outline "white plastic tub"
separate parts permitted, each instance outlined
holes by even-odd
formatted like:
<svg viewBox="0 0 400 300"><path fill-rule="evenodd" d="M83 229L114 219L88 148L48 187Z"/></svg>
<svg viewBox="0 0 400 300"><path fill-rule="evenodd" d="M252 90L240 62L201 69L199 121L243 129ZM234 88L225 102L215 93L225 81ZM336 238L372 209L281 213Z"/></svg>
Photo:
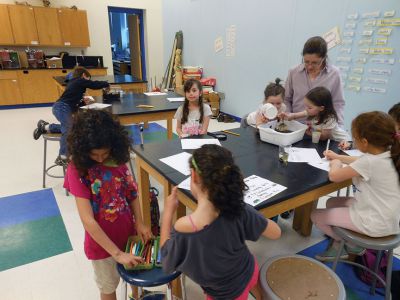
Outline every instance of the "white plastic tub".
<svg viewBox="0 0 400 300"><path fill-rule="evenodd" d="M277 126L278 122L274 121L263 124L258 127L260 131L260 138L262 141L277 145L284 145L282 146L290 145L299 141L302 139L307 128L307 126L299 122L292 120L294 121L284 121L290 131L293 131L289 133L283 133L275 131L275 127Z"/></svg>

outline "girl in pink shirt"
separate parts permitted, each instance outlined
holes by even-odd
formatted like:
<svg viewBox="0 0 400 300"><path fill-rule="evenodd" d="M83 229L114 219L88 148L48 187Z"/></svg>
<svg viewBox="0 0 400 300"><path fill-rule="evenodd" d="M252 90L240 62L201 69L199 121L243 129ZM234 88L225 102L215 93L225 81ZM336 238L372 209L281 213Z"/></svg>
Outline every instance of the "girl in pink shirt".
<svg viewBox="0 0 400 300"><path fill-rule="evenodd" d="M144 240L150 239L151 235L150 229L144 225L141 216L139 203L137 200L137 186L126 164L130 158L129 152L131 143L127 132L108 112L95 110L80 111L75 117L68 139L68 150L72 157L67 170L64 185L75 198L78 211L85 230L84 250L88 259L92 261L95 275L95 280L100 291L101 300L116 299L115 291L119 283L120 278L116 268L116 263L133 266L141 262L142 258L123 252L129 236L137 234Z"/></svg>

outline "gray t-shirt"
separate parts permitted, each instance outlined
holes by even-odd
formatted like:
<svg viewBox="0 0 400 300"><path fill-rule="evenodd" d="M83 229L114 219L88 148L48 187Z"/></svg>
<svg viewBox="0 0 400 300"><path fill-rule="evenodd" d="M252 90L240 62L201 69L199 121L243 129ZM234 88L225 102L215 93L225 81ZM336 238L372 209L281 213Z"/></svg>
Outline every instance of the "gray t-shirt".
<svg viewBox="0 0 400 300"><path fill-rule="evenodd" d="M254 259L245 242L247 240L256 241L264 231L267 225L267 220L252 207L246 204L243 214L239 217L232 219L220 216L213 222L201 230L191 233L183 233L172 230L170 239L166 241L161 250L163 270L168 273L177 270L183 272L195 282L200 285L207 294L215 299L233 299L237 297L242 293L249 282L252 276L254 268Z"/></svg>

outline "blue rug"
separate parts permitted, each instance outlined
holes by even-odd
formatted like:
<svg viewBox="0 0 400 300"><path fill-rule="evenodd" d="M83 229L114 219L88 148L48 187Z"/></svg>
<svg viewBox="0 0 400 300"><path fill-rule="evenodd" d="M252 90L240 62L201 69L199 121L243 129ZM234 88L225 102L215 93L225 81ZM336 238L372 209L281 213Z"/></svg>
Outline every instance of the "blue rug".
<svg viewBox="0 0 400 300"><path fill-rule="evenodd" d="M166 141L167 139L167 132L166 128L165 128L160 125L156 123L149 123L149 124L148 128L144 128L143 134L144 138L144 143L148 143ZM141 143L140 136L140 132L139 125L128 125L130 126L126 126L134 143L134 145L140 145ZM174 139L178 138L176 134L172 134Z"/></svg>
<svg viewBox="0 0 400 300"><path fill-rule="evenodd" d="M73 250L54 195L52 189L46 189L38 191L0 198L0 271L2 271Z"/></svg>
<svg viewBox="0 0 400 300"><path fill-rule="evenodd" d="M369 294L370 286L364 283L359 279L355 273L354 269L351 265L343 263L339 263L337 267L336 272L342 281L346 289L347 299L350 300L379 300L383 299L384 290L379 288L374 296ZM298 253L298 254L314 258L315 255L322 252L327 248L329 241L330 240L326 239ZM393 262L393 270L400 270L400 260L394 257ZM332 263L326 264L331 268Z"/></svg>

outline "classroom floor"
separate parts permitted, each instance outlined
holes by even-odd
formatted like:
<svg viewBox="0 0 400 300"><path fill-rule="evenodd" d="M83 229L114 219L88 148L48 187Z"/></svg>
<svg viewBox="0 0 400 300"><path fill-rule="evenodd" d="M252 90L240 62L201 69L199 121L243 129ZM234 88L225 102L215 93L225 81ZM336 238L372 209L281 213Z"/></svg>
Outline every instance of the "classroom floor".
<svg viewBox="0 0 400 300"><path fill-rule="evenodd" d="M39 119L55 121L50 107L10 110L0 110L0 138L1 142L0 161L2 173L0 186L0 238L8 237L6 245L1 245L0 258L7 254L5 250L13 251L16 262L12 261L0 263L4 267L0 274L1 300L39 300L54 299L63 300L72 299L81 300L99 299L98 291L93 279L91 263L86 259L83 250L84 231L75 206L74 197L66 196L62 186L62 179L47 178L47 190L42 190L43 140L34 141L31 134ZM291 220L278 219L282 230L282 237L277 241L272 241L262 238L258 241L248 243L250 249L256 256L260 265L269 257L280 254L294 254L324 239L323 235L315 227L310 237L302 237L291 229ZM196 284L187 279L186 283L187 295L190 300L204 299L204 294ZM239 127L239 123L221 123L211 120L209 131L214 131ZM58 154L58 144L51 141L48 145L48 161L52 162ZM41 253L39 246L47 241L55 245L46 253ZM8 218L13 224L2 222L2 214L9 216L15 213L15 218ZM53 228L48 235L43 235L43 228ZM18 214L24 214L29 219L20 220ZM27 240L20 240L18 236L29 236ZM326 196L318 204L324 206ZM120 295L121 283L116 294ZM48 199L45 201L35 201L35 199ZM12 267L15 262L20 266ZM158 123L165 127L164 122ZM163 197L162 192L159 199ZM25 195L18 194L29 193Z"/></svg>

